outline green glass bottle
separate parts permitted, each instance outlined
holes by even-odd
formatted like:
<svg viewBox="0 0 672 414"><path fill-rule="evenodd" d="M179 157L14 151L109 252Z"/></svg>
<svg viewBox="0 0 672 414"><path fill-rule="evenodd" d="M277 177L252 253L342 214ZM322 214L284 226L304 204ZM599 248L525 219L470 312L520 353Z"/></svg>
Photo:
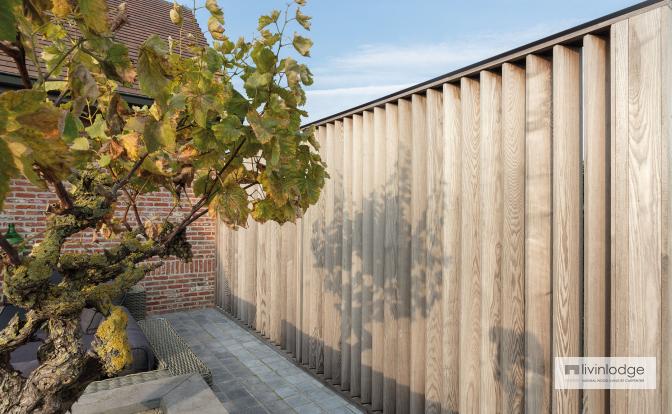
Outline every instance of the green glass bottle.
<svg viewBox="0 0 672 414"><path fill-rule="evenodd" d="M11 223L8 226L8 230L6 234L5 233L5 238L11 245L15 246L19 245L23 242L23 238L17 233L15 228L15 224Z"/></svg>

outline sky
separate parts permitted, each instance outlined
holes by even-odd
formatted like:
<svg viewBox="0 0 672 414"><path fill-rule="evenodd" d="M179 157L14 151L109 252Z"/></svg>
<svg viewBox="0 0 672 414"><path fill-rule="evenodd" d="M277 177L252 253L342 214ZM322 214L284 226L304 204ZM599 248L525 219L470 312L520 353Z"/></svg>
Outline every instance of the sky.
<svg viewBox="0 0 672 414"><path fill-rule="evenodd" d="M305 60L314 74L315 82L307 91L308 101L305 109L310 113L307 122L328 116L536 40L638 3L631 0L477 0L470 1L441 0L309 0L303 12L313 17L310 35L314 42L310 58ZM225 13L227 35L234 40L241 36L254 37L258 16L274 9L284 9L287 0L218 0ZM207 10L197 14L201 27L207 27Z"/></svg>

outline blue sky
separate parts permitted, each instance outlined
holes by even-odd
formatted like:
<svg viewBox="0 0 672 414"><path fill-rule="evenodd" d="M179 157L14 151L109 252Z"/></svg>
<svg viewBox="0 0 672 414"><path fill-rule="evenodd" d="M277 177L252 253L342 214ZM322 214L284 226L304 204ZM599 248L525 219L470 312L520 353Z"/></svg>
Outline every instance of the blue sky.
<svg viewBox="0 0 672 414"><path fill-rule="evenodd" d="M637 3L631 0L498 0L477 1L435 0L402 1L398 0L309 0L304 12L314 18L310 36L315 42L308 63L315 76L315 83L308 91L309 120L314 120L330 115L491 56ZM227 34L234 39L241 35L250 38L254 35L258 16L274 9L284 9L286 0L218 0L225 13ZM199 14L199 22L205 28L207 16ZM192 0L182 0L188 5Z"/></svg>

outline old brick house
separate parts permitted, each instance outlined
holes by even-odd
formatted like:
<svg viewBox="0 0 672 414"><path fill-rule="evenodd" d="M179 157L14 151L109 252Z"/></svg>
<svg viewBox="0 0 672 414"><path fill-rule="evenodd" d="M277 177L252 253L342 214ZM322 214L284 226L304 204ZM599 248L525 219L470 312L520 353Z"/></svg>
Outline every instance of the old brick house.
<svg viewBox="0 0 672 414"><path fill-rule="evenodd" d="M147 291L149 313L160 313L182 309L207 307L214 305L215 265L215 223L206 215L190 226L188 235L193 247L194 256L192 262L187 264L171 259L164 260L164 265L146 278L143 283ZM14 223L19 234L31 242L36 242L45 228L45 210L55 199L52 193L42 191L25 180L13 180L12 191L5 200L4 209L0 213L0 231L5 232L10 223ZM179 28L171 23L168 17L172 4L163 0L133 0L127 2L128 20L117 33L116 38L123 41L128 46L131 59L136 62L140 44L153 33L165 39L169 37L180 38ZM161 217L173 207L172 197L167 193L156 193L141 198L138 203L142 218ZM21 85L18 71L11 59L0 52L0 91L16 88ZM105 247L106 242L89 231L80 235L70 243L69 248L86 251ZM152 104L140 91L136 84L133 88L119 87L122 96L131 104L137 105ZM184 33L195 33L196 42L205 43L205 39L191 13L184 11ZM108 0L109 10L115 12L121 0ZM35 67L29 63L29 69L33 75ZM128 219L135 225L133 218Z"/></svg>

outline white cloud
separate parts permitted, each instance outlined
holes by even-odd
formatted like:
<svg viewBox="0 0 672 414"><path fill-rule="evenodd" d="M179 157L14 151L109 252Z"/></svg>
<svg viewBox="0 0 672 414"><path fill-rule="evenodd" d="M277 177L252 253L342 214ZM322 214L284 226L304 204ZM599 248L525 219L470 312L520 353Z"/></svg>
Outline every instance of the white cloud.
<svg viewBox="0 0 672 414"><path fill-rule="evenodd" d="M309 92L307 109L310 114L309 120L316 120L386 95L467 65L471 64L551 34L575 22L563 21L552 24L538 25L526 30L497 33L484 33L474 36L457 37L440 41L415 44L398 44L380 43L360 45L352 53L329 57L312 69L315 76L315 83Z"/></svg>

